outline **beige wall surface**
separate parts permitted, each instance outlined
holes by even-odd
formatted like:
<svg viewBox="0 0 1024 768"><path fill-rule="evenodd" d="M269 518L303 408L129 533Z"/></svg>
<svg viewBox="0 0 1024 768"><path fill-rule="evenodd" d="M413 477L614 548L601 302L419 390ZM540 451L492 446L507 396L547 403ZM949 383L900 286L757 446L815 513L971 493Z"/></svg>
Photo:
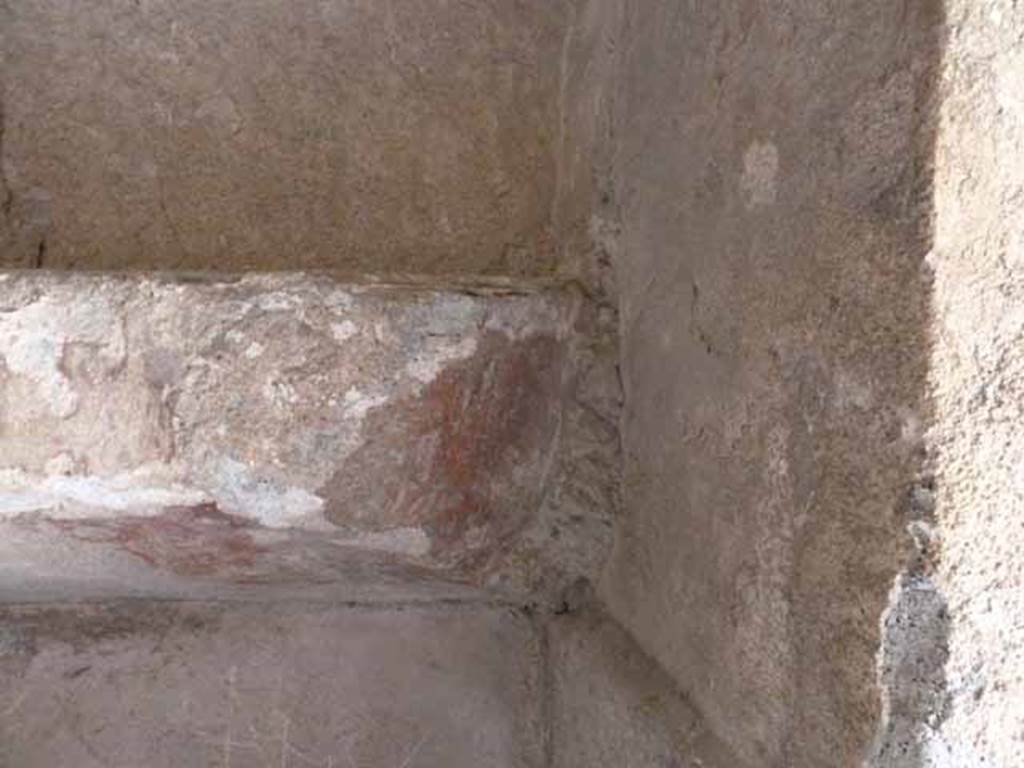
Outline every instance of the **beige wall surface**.
<svg viewBox="0 0 1024 768"><path fill-rule="evenodd" d="M0 5L0 265L93 268L143 267L230 270L261 268L337 268L376 272L543 274L552 271L556 256L550 226L556 183L560 67L565 10L559 3L490 1L474 3L237 0L181 3L47 0Z"/></svg>
<svg viewBox="0 0 1024 768"><path fill-rule="evenodd" d="M936 244L930 264L935 274L935 326L931 376L937 413L932 434L936 467L936 534L942 546L935 581L949 614L945 720L926 730L929 764L943 766L985 765L1006 768L1024 764L1024 478L1024 442L1020 427L1024 413L1024 272L1024 30L1024 8L1011 0L954 1L948 2L950 34L942 84L943 101L936 159Z"/></svg>

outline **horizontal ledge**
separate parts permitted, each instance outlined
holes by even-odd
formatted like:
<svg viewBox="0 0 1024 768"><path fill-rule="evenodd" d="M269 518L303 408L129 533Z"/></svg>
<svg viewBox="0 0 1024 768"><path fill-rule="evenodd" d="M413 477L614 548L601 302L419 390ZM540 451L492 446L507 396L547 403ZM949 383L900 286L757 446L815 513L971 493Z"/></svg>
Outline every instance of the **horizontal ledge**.
<svg viewBox="0 0 1024 768"><path fill-rule="evenodd" d="M254 270L235 271L156 269L120 269L116 270L48 268L42 269L16 268L0 268L0 281L6 276L21 278L39 277L50 280L82 279L87 280L152 281L160 283L214 285L239 283L254 279L279 279L283 281L306 279L344 286L386 290L400 289L434 291L496 297L548 293L582 294L586 292L580 280L557 276L525 277L479 274L374 273L336 269Z"/></svg>
<svg viewBox="0 0 1024 768"><path fill-rule="evenodd" d="M361 606L445 603L496 603L494 596L443 573L408 562L392 554L351 546L342 541L303 531L270 530L228 521L179 514L154 518L115 518L69 521L28 518L0 523L0 603L17 603L125 599L247 601L300 600Z"/></svg>

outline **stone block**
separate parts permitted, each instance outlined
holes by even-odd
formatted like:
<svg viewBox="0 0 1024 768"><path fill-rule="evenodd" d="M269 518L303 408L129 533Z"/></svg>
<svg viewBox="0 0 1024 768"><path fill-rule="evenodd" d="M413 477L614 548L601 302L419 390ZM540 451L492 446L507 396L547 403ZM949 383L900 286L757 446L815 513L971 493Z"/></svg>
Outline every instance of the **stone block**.
<svg viewBox="0 0 1024 768"><path fill-rule="evenodd" d="M272 549L280 562L315 549L307 538L282 537L274 531L315 533L338 547L361 549L467 575L479 573L527 526L538 510L556 448L565 389L566 350L577 302L562 292L503 284L475 288L342 284L326 277L266 274L216 282L189 282L142 275L131 276L12 273L0 279L0 519L61 538L116 548L156 568L200 577L222 572L246 578L271 578L256 562Z"/></svg>

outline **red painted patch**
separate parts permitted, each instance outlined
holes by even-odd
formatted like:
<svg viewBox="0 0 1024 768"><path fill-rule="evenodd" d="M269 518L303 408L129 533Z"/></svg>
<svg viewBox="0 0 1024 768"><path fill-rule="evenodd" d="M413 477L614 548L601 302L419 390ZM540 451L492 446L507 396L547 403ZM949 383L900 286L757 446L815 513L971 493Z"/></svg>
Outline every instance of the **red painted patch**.
<svg viewBox="0 0 1024 768"><path fill-rule="evenodd" d="M170 508L159 516L80 520L58 520L51 523L75 539L111 544L138 557L154 568L164 569L183 576L201 576L250 569L267 549L255 544L249 532L251 524L242 518L223 513L213 503L192 507Z"/></svg>
<svg viewBox="0 0 1024 768"><path fill-rule="evenodd" d="M454 363L437 376L423 394L371 412L363 428L365 444L349 458L320 493L327 501L327 515L333 522L376 530L400 526L421 526L432 536L432 556L446 564L473 567L521 529L539 501L544 467L558 421L561 391L562 346L551 336L536 336L517 342L495 333L486 335L472 358Z"/></svg>

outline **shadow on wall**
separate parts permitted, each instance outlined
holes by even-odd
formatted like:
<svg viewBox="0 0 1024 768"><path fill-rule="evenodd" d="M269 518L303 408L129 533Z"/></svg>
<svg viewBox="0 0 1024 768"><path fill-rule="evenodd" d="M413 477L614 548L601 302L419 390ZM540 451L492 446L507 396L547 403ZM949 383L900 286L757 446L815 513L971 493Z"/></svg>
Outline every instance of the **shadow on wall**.
<svg viewBox="0 0 1024 768"><path fill-rule="evenodd" d="M881 703L876 737L867 762L873 768L922 768L933 764L927 750L931 733L938 730L948 713L949 701L945 667L949 656L950 608L935 579L940 542L936 508L936 456L932 447L924 445L901 503L896 510L907 552L904 567L895 574L882 620L877 661L877 682ZM927 260L935 244L935 168L941 104L940 90L948 32L944 0L923 0L919 4L928 23L921 34L921 62L916 73L915 133L918 149L915 155L915 180L911 188L914 202L920 207L920 243L928 249L918 254L923 293L910 350L922 379L915 379L917 410L922 416L921 432L925 436L937 419L928 376L936 342L933 300L933 271Z"/></svg>
<svg viewBox="0 0 1024 768"><path fill-rule="evenodd" d="M905 567L894 577L886 611L882 616L877 683L882 698L877 736L868 763L875 768L915 768L934 765L928 747L949 712L950 702L946 674L951 628L949 605L935 579L941 539L936 514L936 449L928 446L899 510L909 551ZM924 60L919 73L915 131L920 148L916 160L918 182L915 190L928 217L922 220L922 238L929 246L921 265L926 291L915 350L927 378L938 339L935 334L933 271L927 260L935 245L937 214L935 196L937 145L940 126L941 84L949 35L945 0L927 0L923 5L932 21L924 36ZM937 417L929 383L918 393L925 434L933 427Z"/></svg>
<svg viewBox="0 0 1024 768"><path fill-rule="evenodd" d="M944 7L940 0L821 2L794 1L705 3L624 1L615 53L614 184L621 228L615 267L621 290L624 382L625 510L600 592L613 613L692 697L711 725L752 766L919 766L919 729L941 717L947 617L940 597L931 591L933 472L925 438L934 415L928 388L932 317L928 255L933 243L933 186L939 78L944 46Z"/></svg>

